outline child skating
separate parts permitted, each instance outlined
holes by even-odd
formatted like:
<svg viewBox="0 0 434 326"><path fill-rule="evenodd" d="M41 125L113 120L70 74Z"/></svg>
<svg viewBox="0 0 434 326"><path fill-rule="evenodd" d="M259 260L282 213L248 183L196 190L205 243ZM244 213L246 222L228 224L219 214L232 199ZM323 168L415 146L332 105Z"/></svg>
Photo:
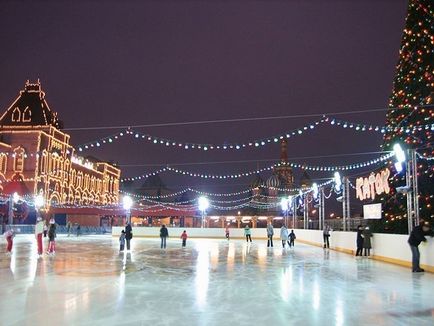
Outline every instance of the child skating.
<svg viewBox="0 0 434 326"><path fill-rule="evenodd" d="M294 247L295 243L296 236L294 232L294 230L291 230L290 234L289 235L289 245L290 249L292 247Z"/></svg>
<svg viewBox="0 0 434 326"><path fill-rule="evenodd" d="M15 235L15 233L13 229L10 229L4 233L4 236L7 242L6 253L7 255L11 255L12 251L13 243L13 239Z"/></svg>
<svg viewBox="0 0 434 326"><path fill-rule="evenodd" d="M125 247L126 235L124 230L122 230L119 239L120 248L120 252L123 252Z"/></svg>
<svg viewBox="0 0 434 326"><path fill-rule="evenodd" d="M186 243L188 236L186 231L185 229L181 235L182 243L182 247L186 247Z"/></svg>
<svg viewBox="0 0 434 326"><path fill-rule="evenodd" d="M55 220L50 220L50 225L48 231L48 235L49 241L47 254L55 255L55 247L56 229L56 225L54 221Z"/></svg>

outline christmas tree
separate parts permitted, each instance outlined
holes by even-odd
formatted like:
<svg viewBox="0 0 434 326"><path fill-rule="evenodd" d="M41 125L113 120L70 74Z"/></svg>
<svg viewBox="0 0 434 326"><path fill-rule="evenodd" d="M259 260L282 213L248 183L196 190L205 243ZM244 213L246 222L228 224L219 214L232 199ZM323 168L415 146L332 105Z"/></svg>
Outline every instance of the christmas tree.
<svg viewBox="0 0 434 326"><path fill-rule="evenodd" d="M386 126L389 128L384 137L384 150L392 150L394 143L400 143L402 147L416 149L417 155L420 217L431 222L434 220L434 167L432 158L434 155L432 135L433 131L431 126L434 122L434 4L433 0L410 0L400 49L396 75L393 85L393 91L390 97ZM377 231L407 233L407 215L406 196L393 191L382 198L384 215L383 219L375 224ZM397 174L391 178L392 189L405 184L405 173Z"/></svg>

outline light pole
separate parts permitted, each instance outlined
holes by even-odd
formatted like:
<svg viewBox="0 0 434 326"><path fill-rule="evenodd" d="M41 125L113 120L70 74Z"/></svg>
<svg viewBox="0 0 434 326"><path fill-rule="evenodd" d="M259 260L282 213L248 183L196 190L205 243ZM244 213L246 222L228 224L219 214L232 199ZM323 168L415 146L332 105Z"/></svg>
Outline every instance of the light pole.
<svg viewBox="0 0 434 326"><path fill-rule="evenodd" d="M286 198L282 198L280 203L281 205L282 210L284 213L284 224L287 225L288 214L289 204L289 200Z"/></svg>
<svg viewBox="0 0 434 326"><path fill-rule="evenodd" d="M394 165L397 172L401 173L403 169L403 164L405 164L406 170L406 183L405 187L396 187L397 192L405 194L407 197L407 207L408 229L408 233L411 233L414 225L419 225L419 211L418 188L417 163L417 155L416 150L412 149L408 149L409 160L407 160L405 152L398 143L393 146L393 151L395 155L396 161Z"/></svg>
<svg viewBox="0 0 434 326"><path fill-rule="evenodd" d="M13 224L13 209L14 205L18 203L20 201L20 197L18 193L16 192L14 192L10 197L9 201L8 218L8 224Z"/></svg>
<svg viewBox="0 0 434 326"><path fill-rule="evenodd" d="M202 220L201 223L201 227L204 228L205 221L205 217L206 211L209 207L209 200L206 198L208 197L200 196L198 200L198 207L201 212L201 216Z"/></svg>
<svg viewBox="0 0 434 326"><path fill-rule="evenodd" d="M123 197L123 208L126 212L126 215L127 223L131 223L131 208L133 204L133 201L131 197L127 195Z"/></svg>

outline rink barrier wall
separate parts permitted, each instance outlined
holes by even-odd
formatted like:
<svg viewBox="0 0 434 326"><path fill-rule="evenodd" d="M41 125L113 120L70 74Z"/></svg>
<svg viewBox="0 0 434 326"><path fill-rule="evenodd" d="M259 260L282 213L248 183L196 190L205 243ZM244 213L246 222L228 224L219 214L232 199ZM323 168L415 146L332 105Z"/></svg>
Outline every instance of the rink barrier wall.
<svg viewBox="0 0 434 326"><path fill-rule="evenodd" d="M372 243L371 255L373 259L406 267L411 268L411 251L407 241L409 235L374 233L371 241ZM225 229L221 228L188 228L168 227L169 237L173 239L179 239L183 229L187 230L189 238L200 238L225 239ZM354 255L356 248L356 232L352 232L332 231L330 238L330 249L345 253ZM422 243L419 247L421 255L421 267L430 272L434 272L434 242L433 238L427 237L427 243ZM297 241L311 245L323 247L323 238L322 231L318 230L311 230L295 229ZM159 228L155 227L133 227L133 237L159 238ZM253 242L254 240L267 240L265 228L251 228ZM230 239L244 239L244 229L240 229L230 228ZM124 227L112 227L112 235L118 237ZM275 228L274 233L274 240L279 242L280 229Z"/></svg>

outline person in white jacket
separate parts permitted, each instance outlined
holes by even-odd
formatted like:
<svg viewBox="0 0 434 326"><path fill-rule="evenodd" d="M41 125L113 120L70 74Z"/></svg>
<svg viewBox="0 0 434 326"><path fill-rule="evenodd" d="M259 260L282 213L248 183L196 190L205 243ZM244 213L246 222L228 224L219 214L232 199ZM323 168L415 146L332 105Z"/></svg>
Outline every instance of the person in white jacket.
<svg viewBox="0 0 434 326"><path fill-rule="evenodd" d="M41 217L37 217L37 219L35 227L35 236L37 243L38 257L41 257L43 253L43 240L42 242L44 227L44 223Z"/></svg>
<svg viewBox="0 0 434 326"><path fill-rule="evenodd" d="M286 225L283 225L281 228L280 232L280 236L282 243L283 248L285 248L285 245L287 241L289 246L288 236L289 238L289 233L287 228Z"/></svg>

